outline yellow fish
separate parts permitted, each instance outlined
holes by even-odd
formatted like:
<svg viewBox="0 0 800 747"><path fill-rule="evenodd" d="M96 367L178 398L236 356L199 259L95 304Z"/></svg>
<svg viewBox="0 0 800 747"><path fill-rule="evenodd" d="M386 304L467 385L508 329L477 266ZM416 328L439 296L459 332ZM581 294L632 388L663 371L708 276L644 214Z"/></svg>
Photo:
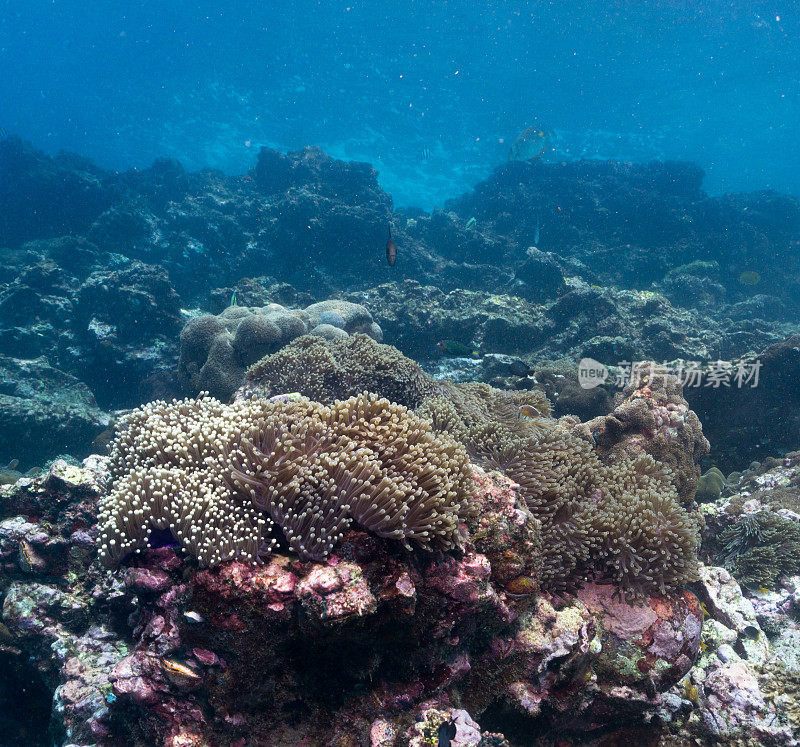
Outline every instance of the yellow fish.
<svg viewBox="0 0 800 747"><path fill-rule="evenodd" d="M532 419L541 417L541 413L533 406L529 404L521 404L518 408L518 418L521 417L531 418Z"/></svg>
<svg viewBox="0 0 800 747"><path fill-rule="evenodd" d="M199 674L186 665L171 659L161 658L160 660L162 668L165 673L171 680L177 684L183 684L189 682L198 682L201 678Z"/></svg>

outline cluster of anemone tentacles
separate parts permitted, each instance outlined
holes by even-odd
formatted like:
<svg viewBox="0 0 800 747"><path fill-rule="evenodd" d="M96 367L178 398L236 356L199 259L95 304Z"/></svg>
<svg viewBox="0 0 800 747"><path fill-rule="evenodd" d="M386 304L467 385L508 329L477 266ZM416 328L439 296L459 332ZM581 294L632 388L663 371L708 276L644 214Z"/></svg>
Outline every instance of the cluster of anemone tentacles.
<svg viewBox="0 0 800 747"><path fill-rule="evenodd" d="M519 484L520 494L535 517L541 521L543 555L540 581L543 588L558 591L567 590L592 577L610 578L629 596L638 597L652 593L663 593L696 579L700 536L697 524L680 504L671 472L648 455L604 463L589 443L571 434L565 426L550 418L546 400L538 405L540 417L522 419L510 408L518 393L497 391L486 385L462 385L449 396L430 398L416 412L429 419L438 431L451 434L465 444L472 459L486 468L498 470Z"/></svg>
<svg viewBox="0 0 800 747"><path fill-rule="evenodd" d="M536 391L502 391L483 383L459 383L435 380L399 351L361 335L330 343L302 336L278 352L259 361L248 371L245 392L251 396L262 396L299 387L304 394L325 402L366 389L410 406L438 432L463 444L474 461L489 469L497 469L519 484L521 497L541 524L543 550L541 587L556 591L567 590L590 577L611 578L629 597L668 591L696 579L700 537L698 524L680 504L675 474L646 454L635 459L623 455L604 462L590 444L569 431L571 423L561 423L550 418L550 405L543 393Z"/></svg>
<svg viewBox="0 0 800 747"><path fill-rule="evenodd" d="M169 403L153 401L122 419L111 449L112 490L100 505L99 555L111 567L127 554L146 546L152 529L168 529L181 546L206 566L236 558L254 561L272 551L281 536L301 557L319 560L327 556L353 521L376 535L431 550L447 550L459 542L459 523L469 512L473 483L466 450L457 440L434 433L427 421L388 400L364 393L327 407L299 396L254 400L225 405L207 396Z"/></svg>
<svg viewBox="0 0 800 747"><path fill-rule="evenodd" d="M734 523L720 533L719 540L722 550L719 562L731 572L740 584L773 588L786 576L796 575L800 569L800 525L795 521L766 507L755 513L744 514Z"/></svg>

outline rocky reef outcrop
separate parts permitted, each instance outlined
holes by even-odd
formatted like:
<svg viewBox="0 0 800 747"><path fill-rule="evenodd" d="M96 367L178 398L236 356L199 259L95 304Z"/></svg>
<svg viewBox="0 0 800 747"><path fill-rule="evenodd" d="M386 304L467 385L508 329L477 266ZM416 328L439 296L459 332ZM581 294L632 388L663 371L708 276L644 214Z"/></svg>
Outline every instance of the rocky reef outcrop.
<svg viewBox="0 0 800 747"><path fill-rule="evenodd" d="M456 703L479 720L484 712L493 724L507 712L536 724L575 727L579 720L598 728L657 708L658 695L685 674L698 650L702 612L688 591L633 606L612 598L612 587L589 586L570 599L507 592L510 553L535 558L537 525L507 478L474 470L478 517L492 528L491 536L476 534L459 555L413 559L360 531L349 531L326 563L306 561L278 552L261 566L233 561L205 571L173 548L149 549L110 575L94 563L95 511L108 479L104 460L93 458L79 468L57 461L42 478L24 479L2 493L0 529L4 638L0 654L10 668L24 669L53 700L53 734L58 741L81 744L218 742L288 744L345 740L367 741L379 733L412 739L426 721L435 730L431 708L458 720ZM469 720L477 735L490 732ZM46 730L39 722L27 738Z"/></svg>
<svg viewBox="0 0 800 747"><path fill-rule="evenodd" d="M663 696L688 673L700 649L703 612L698 599L681 584L697 577L693 544L688 558L674 542L673 512L680 512L690 540L697 532L687 513L645 489L659 468L650 455L661 442L643 416L617 435L618 466L601 475L611 503L618 489L634 523L645 518L656 534L643 525L635 536L609 526L572 523L566 545L592 562L566 586L551 575L554 525L566 526L531 485L466 462L467 449L442 430L441 390L418 410L432 421L366 394L325 408L295 395L223 405L210 400L152 404L123 421L111 458L88 457L81 467L57 460L45 474L0 489L0 575L4 639L0 653L18 675L37 682L38 702L53 698L51 734L58 741L75 744L332 743L414 744L454 730L478 743L507 731L598 733L651 719L664 708ZM513 429L528 428L514 417L502 426L506 397L482 384L451 391L465 442L484 460L492 438L514 443ZM232 537L211 530L245 512L256 526L256 507L271 512L280 530L262 521L262 537L253 545L250 532L239 537L252 552L224 553ZM365 460L381 462L385 475L366 480L388 509L379 516L345 491L364 471ZM671 449L687 451L686 459L674 458L670 475L690 465L697 439L686 416ZM584 437L576 435L523 441L543 458ZM641 567L641 578L627 574L602 553L606 541ZM332 524L322 515L338 496L357 521ZM389 488L401 480L409 517L395 520L388 508L402 509ZM546 423L546 403L540 398L541 421L534 428L577 429L576 422ZM579 501L584 477L564 477L576 511ZM679 404L679 390L662 381L662 396ZM490 426L483 452L476 447L480 422ZM358 460L346 467L347 439L353 439ZM620 465L633 456L641 485ZM655 380L643 379L638 390L660 391ZM314 489L312 519L302 508ZM313 542L322 540L325 553L312 552ZM223 499L231 505L223 513L214 508ZM498 461L513 476L515 466Z"/></svg>
<svg viewBox="0 0 800 747"><path fill-rule="evenodd" d="M181 384L175 375L184 308L220 314L231 302L256 308L274 304L297 309L337 296L366 307L389 341L414 357L435 362L453 342L482 355L521 355L528 365L588 356L608 365L644 359L710 362L752 356L796 334L798 210L795 200L771 192L710 198L701 189L702 172L690 164L627 164L599 162L504 164L473 190L429 215L411 210L395 210L369 165L341 162L311 147L288 155L264 148L250 173L233 177L210 171L188 173L176 162L162 158L146 169L113 174L74 156L51 158L14 137L3 139L0 162L3 214L0 253L9 272L0 285L0 353L25 360L44 356L51 366L84 382L104 410L130 407L154 398L181 395ZM698 395L692 403L702 416L728 470L745 454L724 454L727 425L744 409L734 398ZM575 390L556 407L559 413L599 414L601 401L585 402ZM396 266L385 264L384 247L390 228L399 248ZM778 451L798 446L773 439ZM31 208L47 219L31 220ZM514 379L510 386L536 385Z"/></svg>

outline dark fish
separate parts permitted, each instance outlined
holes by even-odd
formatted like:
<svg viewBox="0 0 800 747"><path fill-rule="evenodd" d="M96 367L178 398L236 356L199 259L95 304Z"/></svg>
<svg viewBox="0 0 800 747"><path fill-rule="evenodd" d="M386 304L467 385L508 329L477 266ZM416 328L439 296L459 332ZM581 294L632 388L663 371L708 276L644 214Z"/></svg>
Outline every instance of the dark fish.
<svg viewBox="0 0 800 747"><path fill-rule="evenodd" d="M152 526L148 539L148 547L150 548L157 549L167 547L175 547L179 545L177 540L169 529L160 529Z"/></svg>
<svg viewBox="0 0 800 747"><path fill-rule="evenodd" d="M519 134L512 145L509 160L514 161L529 161L538 159L546 152L553 149L551 144L554 136L553 132L546 128L535 126L528 128Z"/></svg>
<svg viewBox="0 0 800 747"><path fill-rule="evenodd" d="M9 132L4 128L0 127L0 141L7 140L10 136Z"/></svg>
<svg viewBox="0 0 800 747"><path fill-rule="evenodd" d="M454 722L450 721L446 721L441 724L438 730L437 737L437 747L451 747L451 740L456 738L457 728Z"/></svg>
<svg viewBox="0 0 800 747"><path fill-rule="evenodd" d="M511 374L515 376L524 377L528 376L532 371L531 367L525 362L519 359L514 359L511 363L509 367Z"/></svg>
<svg viewBox="0 0 800 747"><path fill-rule="evenodd" d="M15 638L7 626L0 622L0 642L7 644L15 641Z"/></svg>
<svg viewBox="0 0 800 747"><path fill-rule="evenodd" d="M748 286L755 286L760 282L761 278L760 274L758 272L750 270L746 270L741 272L738 278L738 282L743 285Z"/></svg>
<svg viewBox="0 0 800 747"><path fill-rule="evenodd" d="M387 240L386 247L386 259L389 266L392 267L395 265L397 257L397 248L393 239L390 230L389 236Z"/></svg>
<svg viewBox="0 0 800 747"><path fill-rule="evenodd" d="M441 340L436 346L440 353L447 356L456 357L473 357L478 358L481 356L478 351L463 343L453 340Z"/></svg>

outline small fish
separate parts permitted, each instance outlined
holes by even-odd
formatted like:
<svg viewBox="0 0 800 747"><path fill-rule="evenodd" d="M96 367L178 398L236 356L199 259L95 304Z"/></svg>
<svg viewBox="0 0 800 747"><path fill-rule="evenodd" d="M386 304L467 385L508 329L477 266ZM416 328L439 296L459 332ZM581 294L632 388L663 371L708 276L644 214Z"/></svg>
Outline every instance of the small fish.
<svg viewBox="0 0 800 747"><path fill-rule="evenodd" d="M16 469L19 465L19 460L13 458L6 466L0 466L0 485L13 484L17 482L24 475Z"/></svg>
<svg viewBox="0 0 800 747"><path fill-rule="evenodd" d="M194 624L201 624L205 622L205 620L198 612L192 611L184 612L184 616L187 621Z"/></svg>
<svg viewBox="0 0 800 747"><path fill-rule="evenodd" d="M535 407L527 403L519 405L518 410L518 419L523 417L531 419L541 418L541 414Z"/></svg>
<svg viewBox="0 0 800 747"><path fill-rule="evenodd" d="M0 643L7 644L13 643L15 640L14 636L5 624L0 623Z"/></svg>
<svg viewBox="0 0 800 747"><path fill-rule="evenodd" d="M524 377L528 376L532 371L531 367L525 362L519 359L515 359L509 366L510 373L515 376Z"/></svg>
<svg viewBox="0 0 800 747"><path fill-rule="evenodd" d="M148 547L155 549L167 547L175 547L179 545L177 540L169 529L160 529L152 526L148 538Z"/></svg>
<svg viewBox="0 0 800 747"><path fill-rule="evenodd" d="M711 617L711 616L703 602L700 602L700 606L703 612L706 617Z"/></svg>
<svg viewBox="0 0 800 747"><path fill-rule="evenodd" d="M25 539L19 540L19 565L22 570L27 573L33 573L41 571L45 568L45 563L42 558L37 555L31 546Z"/></svg>
<svg viewBox="0 0 800 747"><path fill-rule="evenodd" d="M290 393L286 393L274 395L270 397L268 401L272 403L283 403L295 401L303 398L302 394L298 392L292 392Z"/></svg>
<svg viewBox="0 0 800 747"><path fill-rule="evenodd" d="M758 272L750 270L744 270L738 277L738 281L741 285L748 286L757 286L762 278Z"/></svg>
<svg viewBox="0 0 800 747"><path fill-rule="evenodd" d="M10 136L9 132L4 128L0 127L0 141L3 141L9 138Z"/></svg>
<svg viewBox="0 0 800 747"><path fill-rule="evenodd" d="M746 625L742 632L745 636L751 640L758 640L761 634L760 629L755 626L751 625Z"/></svg>
<svg viewBox="0 0 800 747"><path fill-rule="evenodd" d="M390 230L386 245L386 259L389 266L392 267L395 265L397 257L397 248L392 236Z"/></svg>
<svg viewBox="0 0 800 747"><path fill-rule="evenodd" d="M160 660L162 668L165 673L171 680L177 684L193 683L199 681L201 678L199 674L186 665L171 659L161 658Z"/></svg>
<svg viewBox="0 0 800 747"><path fill-rule="evenodd" d="M768 594L772 593L770 592L772 591L763 585L759 585L757 589L763 593Z"/></svg>
<svg viewBox="0 0 800 747"><path fill-rule="evenodd" d="M425 147L426 148L423 148L421 153L423 161L424 160L429 160L431 156L431 152L429 148Z"/></svg>
<svg viewBox="0 0 800 747"><path fill-rule="evenodd" d="M234 289L230 300L229 306L234 307L238 305L237 300L237 290L239 289Z"/></svg>
<svg viewBox="0 0 800 747"><path fill-rule="evenodd" d="M456 736L457 732L457 728L455 723L451 721L445 721L439 727L437 733L437 743L438 747L451 747L451 742Z"/></svg>
<svg viewBox="0 0 800 747"><path fill-rule="evenodd" d="M452 357L469 357L480 358L479 352L465 344L454 340L442 340L437 343L436 347L442 355Z"/></svg>
<svg viewBox="0 0 800 747"><path fill-rule="evenodd" d="M115 427L111 425L95 437L92 442L93 453L107 454L111 443L115 434Z"/></svg>
<svg viewBox="0 0 800 747"><path fill-rule="evenodd" d="M530 161L538 159L546 152L553 149L551 142L553 138L554 134L551 130L533 126L528 128L519 134L512 145L508 160L515 161Z"/></svg>
<svg viewBox="0 0 800 747"><path fill-rule="evenodd" d="M540 239L540 220L537 214L535 230L534 233L534 245L538 246Z"/></svg>
<svg viewBox="0 0 800 747"><path fill-rule="evenodd" d="M476 218L475 217L471 217L467 222L465 226L466 231L467 230L471 230L476 228L477 222Z"/></svg>

